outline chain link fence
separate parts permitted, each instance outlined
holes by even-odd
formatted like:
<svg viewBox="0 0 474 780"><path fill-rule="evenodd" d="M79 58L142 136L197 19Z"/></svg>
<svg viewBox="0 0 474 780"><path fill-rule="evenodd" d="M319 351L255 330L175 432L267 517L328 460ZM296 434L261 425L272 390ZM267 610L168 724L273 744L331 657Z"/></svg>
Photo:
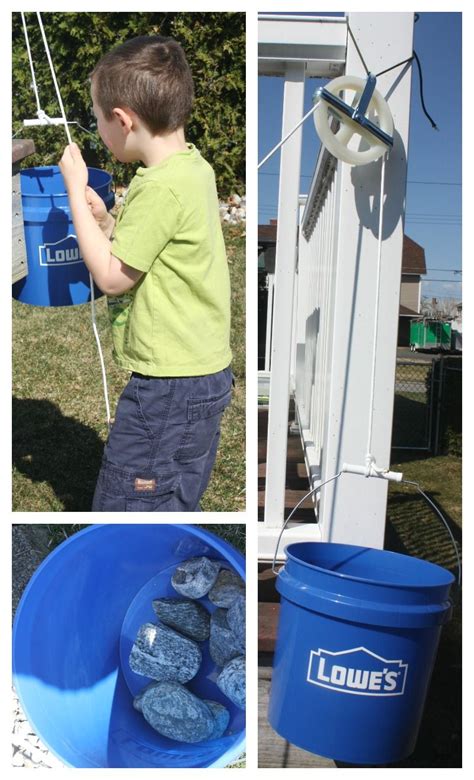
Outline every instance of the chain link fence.
<svg viewBox="0 0 474 780"><path fill-rule="evenodd" d="M436 404L433 429L433 454L448 454L460 457L462 453L462 358L456 357L443 357L433 363L433 369L431 379L436 397Z"/></svg>
<svg viewBox="0 0 474 780"><path fill-rule="evenodd" d="M396 373L392 441L392 448L422 450L436 454L452 454L460 457L462 444L462 358L438 356L429 361L423 362L397 359Z"/></svg>
<svg viewBox="0 0 474 780"><path fill-rule="evenodd" d="M435 361L423 363L403 360L397 360L395 386L394 409L392 439L392 448L401 449L418 449L427 451L431 449L431 434L433 415L433 400L432 366Z"/></svg>

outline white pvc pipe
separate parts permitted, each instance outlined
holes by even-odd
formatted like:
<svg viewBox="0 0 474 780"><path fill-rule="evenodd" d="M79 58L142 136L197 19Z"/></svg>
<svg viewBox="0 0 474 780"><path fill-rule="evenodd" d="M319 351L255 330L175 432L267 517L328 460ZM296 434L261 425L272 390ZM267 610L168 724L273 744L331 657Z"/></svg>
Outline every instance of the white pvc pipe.
<svg viewBox="0 0 474 780"><path fill-rule="evenodd" d="M47 118L29 119L23 119L23 126L35 126L56 125L63 125L65 121L61 118L51 118Z"/></svg>
<svg viewBox="0 0 474 780"><path fill-rule="evenodd" d="M372 477L381 478L392 481L401 482L403 478L403 474L402 473L379 469L372 463L369 467L343 463L341 469L342 472L346 473L350 473L367 477Z"/></svg>

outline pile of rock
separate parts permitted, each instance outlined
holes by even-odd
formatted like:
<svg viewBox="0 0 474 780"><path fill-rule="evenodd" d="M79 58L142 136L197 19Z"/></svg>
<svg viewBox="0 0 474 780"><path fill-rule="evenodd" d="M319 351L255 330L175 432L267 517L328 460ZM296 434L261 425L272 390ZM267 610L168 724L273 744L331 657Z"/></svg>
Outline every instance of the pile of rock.
<svg viewBox="0 0 474 780"><path fill-rule="evenodd" d="M222 221L231 224L239 224L246 221L246 196L241 197L237 193L233 193L226 201L219 201L219 210Z"/></svg>
<svg viewBox="0 0 474 780"><path fill-rule="evenodd" d="M213 662L222 669L215 680L221 692L238 708L245 709L245 584L235 572L223 567L223 562L202 556L190 559L179 564L172 576L171 585L183 598L157 598L151 603L160 623L145 623L140 627L129 657L130 668L136 673L153 679L134 699L133 705L156 731L164 736L183 742L192 743L216 739L224 734L229 724L230 712L221 702L200 699L185 685L198 674L202 661L202 643L209 641L209 653ZM216 608L211 614L199 600L206 596Z"/></svg>

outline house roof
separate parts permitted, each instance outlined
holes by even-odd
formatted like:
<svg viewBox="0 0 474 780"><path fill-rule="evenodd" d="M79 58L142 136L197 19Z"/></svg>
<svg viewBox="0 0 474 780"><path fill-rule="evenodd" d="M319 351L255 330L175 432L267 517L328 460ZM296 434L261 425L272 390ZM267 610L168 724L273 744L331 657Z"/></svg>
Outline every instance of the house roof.
<svg viewBox="0 0 474 780"><path fill-rule="evenodd" d="M405 234L404 233L403 242L402 269L402 273L411 274L426 274L427 271L426 266L425 253L424 248L417 243Z"/></svg>
<svg viewBox="0 0 474 780"><path fill-rule="evenodd" d="M399 307L399 315L401 316L420 317L419 312L409 308L402 304L400 304Z"/></svg>
<svg viewBox="0 0 474 780"><path fill-rule="evenodd" d="M258 244L276 244L276 235L277 225L276 220L272 220L271 224L261 225L258 226Z"/></svg>
<svg viewBox="0 0 474 780"><path fill-rule="evenodd" d="M427 274L424 248L417 243L411 238L404 234L403 240L402 271L403 274L414 274L418 275ZM273 219L270 224L263 224L258 226L258 244L268 246L276 243L277 221Z"/></svg>

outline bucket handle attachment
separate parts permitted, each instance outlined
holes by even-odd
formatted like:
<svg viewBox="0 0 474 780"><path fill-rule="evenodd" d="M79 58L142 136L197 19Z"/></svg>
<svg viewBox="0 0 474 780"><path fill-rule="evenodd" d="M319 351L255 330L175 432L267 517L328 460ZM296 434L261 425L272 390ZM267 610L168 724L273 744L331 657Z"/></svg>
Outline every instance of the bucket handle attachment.
<svg viewBox="0 0 474 780"><path fill-rule="evenodd" d="M417 482L403 479L401 474L386 470L376 469L372 473L372 467L366 468L352 466L344 463L341 470L337 474L312 488L294 507L285 521L278 537L272 564L272 573L278 576L280 569L276 570L276 560L281 538L292 516L304 501L327 484L338 479L344 473L352 473L367 477L383 478L414 486L432 508L444 525L449 535L456 557L458 573L457 580L458 594L460 593L462 580L462 565L457 543L449 526L444 516L436 505L422 489ZM458 598L454 598L452 603L457 603Z"/></svg>

